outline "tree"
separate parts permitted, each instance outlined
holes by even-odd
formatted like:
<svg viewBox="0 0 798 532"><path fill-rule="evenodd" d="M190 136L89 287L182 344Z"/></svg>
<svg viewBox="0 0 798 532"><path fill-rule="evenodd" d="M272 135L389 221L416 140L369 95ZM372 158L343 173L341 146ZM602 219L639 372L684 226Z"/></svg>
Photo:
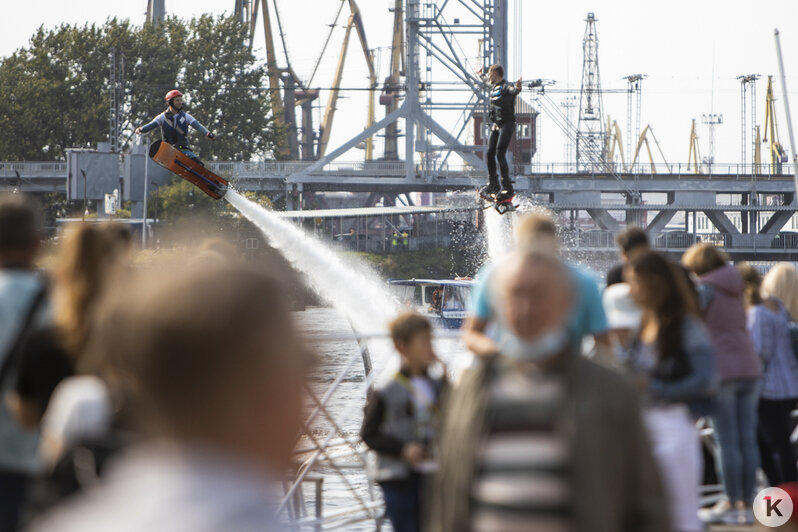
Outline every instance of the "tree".
<svg viewBox="0 0 798 532"><path fill-rule="evenodd" d="M198 154L208 159L251 159L272 155L277 137L270 115L265 66L257 65L251 51L242 45L247 28L233 18L204 16L188 22L172 17L155 26L134 27L128 21L108 20L104 25L62 26L52 29L39 28L30 41L29 45L0 60L0 82L4 95L0 102L0 160L64 160L66 148L90 148L108 139L109 91L109 53L113 47L124 61L125 96L121 124L123 149L130 142L133 129L145 123L165 108L163 97L168 90L176 87L187 93L187 109L212 130L219 133L217 142L213 143L194 137Z"/></svg>

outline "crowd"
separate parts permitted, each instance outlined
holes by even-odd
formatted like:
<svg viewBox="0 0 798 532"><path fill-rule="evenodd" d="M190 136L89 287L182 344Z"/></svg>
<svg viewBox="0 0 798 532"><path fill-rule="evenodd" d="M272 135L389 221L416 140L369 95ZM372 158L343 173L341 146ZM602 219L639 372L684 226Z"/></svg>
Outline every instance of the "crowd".
<svg viewBox="0 0 798 532"><path fill-rule="evenodd" d="M451 376L434 351L431 322L415 312L402 313L390 325L390 334L401 362L399 372L369 390L361 430L362 441L377 454L373 477L381 485L387 517L395 531L503 531L680 532L704 530L708 523L753 524L752 501L759 487L779 485L795 494L798 477L791 416L798 400L798 359L795 352L798 311L798 273L789 263L776 265L763 277L753 266L731 264L720 248L697 243L677 261L651 248L645 232L632 226L617 238L623 262L610 270L603 288L588 271L562 258L554 220L536 212L518 220L514 252L482 270L473 294L472 317L463 325L463 342L475 356L471 368ZM245 267L224 242L209 241L189 262L133 267L130 234L118 224L80 224L65 231L47 270L39 270L41 247L36 208L23 195L0 198L0 531L217 531L284 530L275 508L302 425L305 387L314 360L296 330L282 281ZM718 503L701 509L700 487L716 475L724 492Z"/></svg>
<svg viewBox="0 0 798 532"><path fill-rule="evenodd" d="M548 215L536 213L523 216L515 229L517 246L510 256L481 270L473 295L472 316L463 326L463 342L475 356L475 363L451 384L428 384L426 368L438 359L429 353L424 364L412 363L401 340L393 337L404 364L394 379L369 394L362 434L364 441L392 466L390 475L376 477L383 487L388 516L396 531L701 531L713 523L753 525L752 503L759 488L775 485L796 493L796 456L791 436L794 426L791 416L798 400L798 360L794 320L798 317L798 276L792 264L776 264L763 279L756 267L731 264L725 253L713 245L699 243L688 249L679 262L651 248L646 232L632 226L617 237L622 262L609 270L603 292L590 273L560 257L556 225ZM701 508L701 486L718 481L723 488L716 504ZM424 467L419 464L416 445L423 445ZM782 529L798 530L793 520Z"/></svg>
<svg viewBox="0 0 798 532"><path fill-rule="evenodd" d="M289 463L302 420L304 386L312 360L293 327L289 301L279 280L244 267L227 244L210 241L186 263L133 268L130 235L121 224L82 224L66 229L46 272L37 268L42 250L36 206L22 195L0 197L0 413L0 531L143 531L281 530L271 501Z"/></svg>

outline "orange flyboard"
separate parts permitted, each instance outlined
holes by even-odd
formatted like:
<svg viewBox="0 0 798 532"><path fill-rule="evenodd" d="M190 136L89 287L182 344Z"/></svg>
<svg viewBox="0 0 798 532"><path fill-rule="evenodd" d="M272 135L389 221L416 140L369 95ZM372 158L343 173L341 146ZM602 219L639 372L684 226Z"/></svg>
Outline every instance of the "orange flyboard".
<svg viewBox="0 0 798 532"><path fill-rule="evenodd" d="M149 155L156 163L195 185L208 195L215 199L221 199L228 190L228 182L187 156L179 150L166 142L159 140L150 145Z"/></svg>

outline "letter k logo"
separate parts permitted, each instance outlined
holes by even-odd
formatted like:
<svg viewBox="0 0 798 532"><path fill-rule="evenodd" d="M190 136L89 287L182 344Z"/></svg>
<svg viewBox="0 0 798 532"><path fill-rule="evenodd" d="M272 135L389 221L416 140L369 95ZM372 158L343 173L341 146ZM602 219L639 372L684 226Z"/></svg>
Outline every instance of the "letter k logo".
<svg viewBox="0 0 798 532"><path fill-rule="evenodd" d="M782 499L776 499L774 503L771 496L767 496L763 498L766 502L766 514L769 518L774 511L779 517L783 517L781 511L778 509L778 505L781 503Z"/></svg>

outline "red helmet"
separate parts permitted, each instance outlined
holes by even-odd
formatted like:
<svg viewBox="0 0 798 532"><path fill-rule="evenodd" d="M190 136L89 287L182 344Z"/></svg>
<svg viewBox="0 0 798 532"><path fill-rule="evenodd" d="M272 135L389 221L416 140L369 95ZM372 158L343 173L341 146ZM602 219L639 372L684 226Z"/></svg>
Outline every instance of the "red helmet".
<svg viewBox="0 0 798 532"><path fill-rule="evenodd" d="M179 90L175 89L170 91L165 95L165 99L167 102L171 100L176 97L182 97L183 95Z"/></svg>

